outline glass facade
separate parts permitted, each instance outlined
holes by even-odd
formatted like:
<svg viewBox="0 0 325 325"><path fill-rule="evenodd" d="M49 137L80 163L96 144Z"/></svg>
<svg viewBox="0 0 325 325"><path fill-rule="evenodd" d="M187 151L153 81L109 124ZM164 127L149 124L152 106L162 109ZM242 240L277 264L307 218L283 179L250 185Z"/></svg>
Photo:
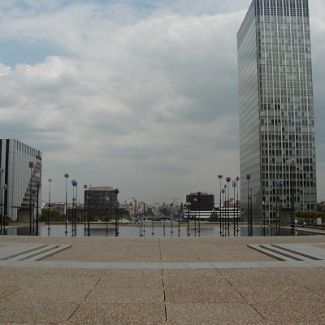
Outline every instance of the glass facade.
<svg viewBox="0 0 325 325"><path fill-rule="evenodd" d="M314 114L309 15L308 0L254 0L251 5L237 35L240 106L240 162L242 186L241 199L243 206L247 205L249 192L253 203L253 219L260 221L265 218L272 222L276 219L280 208L293 208L297 211L313 210L317 207ZM248 174L252 176L248 183L246 178Z"/></svg>

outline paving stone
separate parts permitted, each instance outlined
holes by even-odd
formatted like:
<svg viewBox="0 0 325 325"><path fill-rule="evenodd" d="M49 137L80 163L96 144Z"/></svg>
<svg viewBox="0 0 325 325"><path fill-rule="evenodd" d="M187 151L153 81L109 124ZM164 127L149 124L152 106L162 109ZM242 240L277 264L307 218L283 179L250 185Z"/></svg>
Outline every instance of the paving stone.
<svg viewBox="0 0 325 325"><path fill-rule="evenodd" d="M34 296L30 296L23 299L15 300L9 299L1 302L0 307L0 323L5 324L9 321L15 323L20 323L24 324L31 323L36 324L62 322L66 321L68 318L78 306L77 304L63 302L56 298L57 297L42 299L38 299Z"/></svg>
<svg viewBox="0 0 325 325"><path fill-rule="evenodd" d="M152 303L159 304L164 302L164 294L162 289L136 288L107 288L97 287L87 296L86 301L88 303L108 303L106 304L115 303Z"/></svg>
<svg viewBox="0 0 325 325"><path fill-rule="evenodd" d="M146 304L101 304L87 303L80 306L80 307L70 320L70 324L101 324L124 325L128 324L137 325L156 325L165 323L165 308L163 304L154 304L150 303Z"/></svg>
<svg viewBox="0 0 325 325"><path fill-rule="evenodd" d="M232 303L221 303L217 304L203 303L202 304L196 303L191 304L167 304L167 313L168 323L176 325L177 324L195 325L204 324L206 325L211 324L248 324L250 325L259 322L263 325L263 320L259 314L250 306L246 304Z"/></svg>
<svg viewBox="0 0 325 325"><path fill-rule="evenodd" d="M102 287L111 288L115 287L120 288L162 288L162 270L108 270L105 275L100 279L102 280L98 283L98 287Z"/></svg>

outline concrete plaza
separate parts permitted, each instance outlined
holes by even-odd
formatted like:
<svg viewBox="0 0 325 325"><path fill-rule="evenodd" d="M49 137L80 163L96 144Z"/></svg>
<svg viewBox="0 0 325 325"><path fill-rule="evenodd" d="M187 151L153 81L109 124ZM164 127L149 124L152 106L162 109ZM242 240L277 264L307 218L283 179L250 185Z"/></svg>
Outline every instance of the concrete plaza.
<svg viewBox="0 0 325 325"><path fill-rule="evenodd" d="M282 262L246 246L250 244L290 244L325 253L325 236L311 236L309 237L219 238L92 238L0 237L0 324L197 324L325 324L325 260L320 260ZM61 244L64 249L39 261L26 258L22 260L10 252L50 244Z"/></svg>

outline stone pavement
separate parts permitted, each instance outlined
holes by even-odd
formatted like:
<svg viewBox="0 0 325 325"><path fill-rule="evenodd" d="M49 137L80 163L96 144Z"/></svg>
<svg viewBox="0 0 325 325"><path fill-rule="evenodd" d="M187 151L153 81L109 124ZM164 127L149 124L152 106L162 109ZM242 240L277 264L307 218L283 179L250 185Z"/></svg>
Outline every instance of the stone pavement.
<svg viewBox="0 0 325 325"><path fill-rule="evenodd" d="M302 247L313 247L325 250L325 237L316 237L244 238L238 239L212 238L170 239L86 238L51 238L5 237L0 238L0 248L9 245L25 244L26 249L32 245L55 244L72 246L40 261L10 261L10 259L0 261L0 324L187 324L325 324L325 268L324 261L303 261L281 262L248 248L248 244L268 244L277 243L298 244Z"/></svg>

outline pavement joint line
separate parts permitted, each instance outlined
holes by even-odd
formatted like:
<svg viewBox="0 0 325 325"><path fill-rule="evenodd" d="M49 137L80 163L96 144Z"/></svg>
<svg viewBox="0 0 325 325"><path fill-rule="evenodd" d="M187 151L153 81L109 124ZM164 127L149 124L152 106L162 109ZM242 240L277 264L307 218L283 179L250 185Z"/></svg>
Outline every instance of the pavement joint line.
<svg viewBox="0 0 325 325"><path fill-rule="evenodd" d="M133 270L137 269L142 270L155 270L166 269L175 270L184 269L188 270L201 269L245 269L252 268L250 269L269 268L291 268L314 267L325 267L325 261L277 261L261 261L249 262L245 261L241 262L224 262L220 261L214 262L194 262L190 263L176 262L146 263L134 263L130 262L126 263L118 262L119 263L109 262L89 262L67 261L9 261L0 261L0 267L15 267L38 268L76 269L120 269Z"/></svg>

